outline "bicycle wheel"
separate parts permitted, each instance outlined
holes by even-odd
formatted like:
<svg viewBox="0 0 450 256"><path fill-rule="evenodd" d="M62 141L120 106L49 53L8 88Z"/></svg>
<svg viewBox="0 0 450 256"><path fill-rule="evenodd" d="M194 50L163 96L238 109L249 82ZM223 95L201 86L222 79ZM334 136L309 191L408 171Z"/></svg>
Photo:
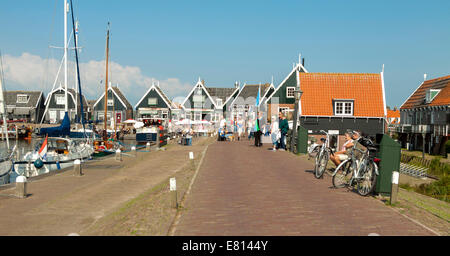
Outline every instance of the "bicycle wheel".
<svg viewBox="0 0 450 256"><path fill-rule="evenodd" d="M338 170L337 170L335 174L332 178L332 181L333 187L338 188L342 188L348 186L350 180L352 175L352 173L348 171L348 167L350 163L349 161L348 163L343 166Z"/></svg>
<svg viewBox="0 0 450 256"><path fill-rule="evenodd" d="M320 161L321 155L320 156L320 151L318 152L317 153L315 157L315 161L314 174L316 177L316 174L318 171Z"/></svg>
<svg viewBox="0 0 450 256"><path fill-rule="evenodd" d="M375 167L373 162L369 162L365 169L361 179L358 180L357 185L357 189L358 193L362 196L366 196L370 194L374 189L376 184L376 180L377 176L375 172Z"/></svg>
<svg viewBox="0 0 450 256"><path fill-rule="evenodd" d="M322 177L324 172L325 172L329 157L329 156L328 152L324 152L319 160L318 165L315 172L315 177L318 179Z"/></svg>

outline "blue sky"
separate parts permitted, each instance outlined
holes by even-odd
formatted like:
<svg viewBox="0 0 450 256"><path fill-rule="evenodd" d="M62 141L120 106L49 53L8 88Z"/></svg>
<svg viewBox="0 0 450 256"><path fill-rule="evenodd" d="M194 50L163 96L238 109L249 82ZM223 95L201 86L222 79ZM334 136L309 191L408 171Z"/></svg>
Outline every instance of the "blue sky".
<svg viewBox="0 0 450 256"><path fill-rule="evenodd" d="M92 81L102 80L101 62L105 57L106 22L111 21L111 60L117 64L117 73L111 74L113 82L118 82L134 105L154 78L162 82L170 97L183 96L197 80L199 76L206 81L206 86L229 87L237 80L249 83L269 82L273 74L275 86L284 79L301 52L309 72L379 73L384 63L387 106L400 106L403 102L423 80L424 73L433 78L450 74L450 1L241 1L138 1L74 0L75 14L80 23L80 45L84 47L80 55L80 61L98 67L98 77L82 79L89 98L97 98L102 91L100 84ZM31 57L37 65L42 65L42 60L51 59L61 60L62 52L56 49L49 50L49 45L62 45L63 35L62 0L2 1L0 16L0 50L4 56L3 65L7 61L23 67L17 59L28 61ZM39 70L30 66L30 70L13 73L5 72L6 85L8 89L34 87L30 77L35 77L36 87L48 91L52 88L52 79L43 82L42 74L33 76L28 73ZM93 73L96 68L85 68L80 72ZM20 73L30 79L20 78Z"/></svg>

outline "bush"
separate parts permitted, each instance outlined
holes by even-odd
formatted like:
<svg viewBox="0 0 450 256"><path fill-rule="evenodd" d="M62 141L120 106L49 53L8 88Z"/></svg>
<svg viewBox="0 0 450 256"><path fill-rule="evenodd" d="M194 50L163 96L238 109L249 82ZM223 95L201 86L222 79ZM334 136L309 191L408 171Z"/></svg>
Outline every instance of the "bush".
<svg viewBox="0 0 450 256"><path fill-rule="evenodd" d="M419 186L415 188L416 192L429 196L448 202L450 202L450 176L445 176L440 179L440 180L433 182L429 184L422 184Z"/></svg>
<svg viewBox="0 0 450 256"><path fill-rule="evenodd" d="M450 153L450 140L447 140L445 144L445 147L446 153Z"/></svg>

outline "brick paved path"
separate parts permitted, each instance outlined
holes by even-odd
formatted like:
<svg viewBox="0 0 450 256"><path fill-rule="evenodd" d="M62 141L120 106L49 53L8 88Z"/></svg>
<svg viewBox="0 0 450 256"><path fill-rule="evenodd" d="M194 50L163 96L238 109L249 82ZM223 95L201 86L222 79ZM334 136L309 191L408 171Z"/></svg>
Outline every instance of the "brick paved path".
<svg viewBox="0 0 450 256"><path fill-rule="evenodd" d="M210 145L191 192L186 200L185 209L176 228L175 235L311 235L356 235L367 236L370 232L382 235L434 235L431 232L390 209L378 200L370 197L362 197L345 189L333 190L330 177L319 180L315 179L311 172L313 165L309 162L288 152L273 152L268 150L268 145L256 149L248 140L239 142L220 142Z"/></svg>

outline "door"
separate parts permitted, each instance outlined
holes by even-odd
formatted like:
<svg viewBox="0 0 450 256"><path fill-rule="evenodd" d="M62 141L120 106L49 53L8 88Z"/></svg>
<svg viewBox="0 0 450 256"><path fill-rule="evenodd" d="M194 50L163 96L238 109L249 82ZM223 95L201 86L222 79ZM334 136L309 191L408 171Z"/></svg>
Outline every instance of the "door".
<svg viewBox="0 0 450 256"><path fill-rule="evenodd" d="M122 119L122 114L123 113L119 112L117 113L116 114L116 123L121 123Z"/></svg>

